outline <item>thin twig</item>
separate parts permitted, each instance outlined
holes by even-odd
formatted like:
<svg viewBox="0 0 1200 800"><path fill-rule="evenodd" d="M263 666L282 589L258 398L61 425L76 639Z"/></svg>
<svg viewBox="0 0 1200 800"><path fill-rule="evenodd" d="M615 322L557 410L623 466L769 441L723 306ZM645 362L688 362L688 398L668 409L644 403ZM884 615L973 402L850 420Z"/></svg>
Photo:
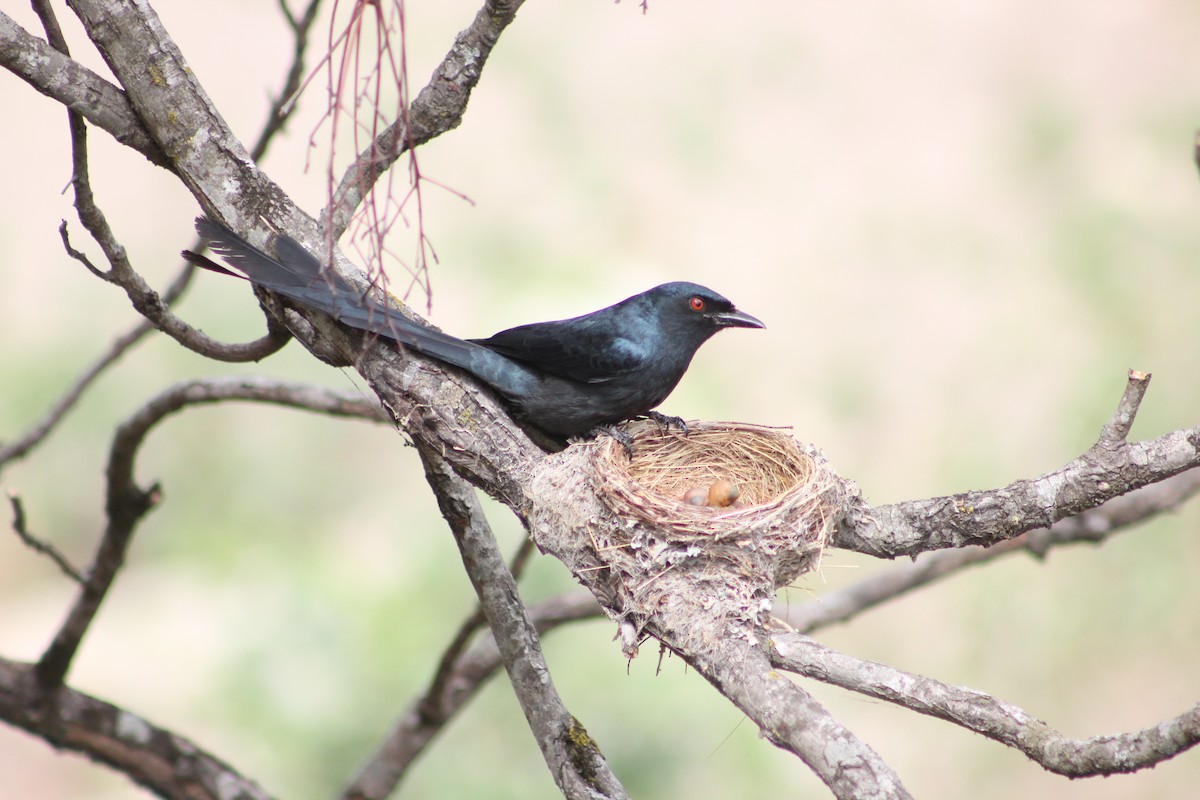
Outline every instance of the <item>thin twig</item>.
<svg viewBox="0 0 1200 800"><path fill-rule="evenodd" d="M281 348L290 338L278 327L269 326L267 335L252 343L228 345L215 340L184 322L171 311L168 305L133 268L122 245L118 241L103 212L96 203L90 182L86 124L80 112L69 110L68 115L72 148L72 180L77 216L102 250L110 266L107 271L96 268L86 255L70 246L65 221L59 229L67 253L99 277L124 289L136 309L161 330L174 338L189 349L215 360L230 362L258 361ZM35 0L34 6L41 17L51 44L62 53L69 54L61 31L46 0ZM186 273L176 284L186 285Z"/></svg>
<svg viewBox="0 0 1200 800"><path fill-rule="evenodd" d="M84 578L54 546L47 542L42 541L28 531L26 517L23 504L19 496L10 489L7 493L13 513L12 528L22 542L35 551L50 558L66 576L80 584L84 583Z"/></svg>
<svg viewBox="0 0 1200 800"><path fill-rule="evenodd" d="M322 228L336 240L347 228L358 206L377 181L402 154L432 138L454 128L461 122L472 91L479 81L485 63L502 32L513 19L524 0L487 0L468 28L460 33L428 84L400 117L363 150L343 175L329 204L321 213Z"/></svg>
<svg viewBox="0 0 1200 800"><path fill-rule="evenodd" d="M91 200L91 194L86 177L80 178L79 165L86 169L86 157L76 159L76 207L85 226L100 245L111 267L105 272L92 265L85 255L71 246L64 221L60 231L67 253L105 281L119 286L124 290L136 309L159 330L173 338L187 349L214 360L230 363L257 362L280 349L291 339L284 328L269 325L267 335L248 343L228 344L218 341L186 323L172 312L169 306L132 267L122 246L117 242L102 212ZM180 278L186 281L189 272ZM81 136L76 140L82 142L86 139Z"/></svg>
<svg viewBox="0 0 1200 800"><path fill-rule="evenodd" d="M106 351L82 372L48 411L17 440L0 446L0 466L25 455L39 444L74 406L97 378L135 344L156 327L147 319L143 319L128 332L116 338ZM279 0L295 39L292 64L251 154L255 160L261 158L276 135L281 132L296 107L294 103L283 109L286 99L293 94L304 71L304 59L310 31L322 0L311 0L300 18L294 17L287 8L285 0ZM276 351L288 341L289 333L268 314L268 335L245 345L232 345L229 352L236 353L239 361L258 361ZM181 297L195 272L193 265L185 263L184 267L162 295L162 302L170 306ZM67 252L82 263L94 274L106 280L106 274L94 266L86 256L71 247L64 222L59 232ZM57 30L52 9L44 0L38 0L35 6L48 22L43 23ZM67 53L65 40L59 32L47 35L63 53ZM203 240L197 240L190 249L200 251L204 245Z"/></svg>
<svg viewBox="0 0 1200 800"><path fill-rule="evenodd" d="M68 254L85 265L92 273L123 288L137 310L158 328L174 338L189 349L215 360L231 362L257 361L281 348L290 339L278 327L269 327L267 335L251 343L228 345L215 340L185 323L170 311L169 307L133 268L122 245L118 242L104 214L94 200L88 167L87 131L81 115L69 111L73 166L72 183L74 190L76 211L81 222L101 248L110 266L106 272L95 267L85 255L71 247L65 221L59 229Z"/></svg>
<svg viewBox="0 0 1200 800"><path fill-rule="evenodd" d="M305 76L305 58L309 44L309 35L321 4L321 0L310 0L303 13L297 18L291 11L286 0L279 0L280 9L293 35L293 50L291 63L282 87L275 95L258 139L250 151L250 157L258 162L266 153L270 143L283 128L298 107L292 100Z"/></svg>
<svg viewBox="0 0 1200 800"><path fill-rule="evenodd" d="M24 456L37 446L75 405L84 393L105 370L116 362L135 344L155 328L146 320L141 320L133 328L113 341L102 355L84 370L49 409L46 414L17 439L0 447L0 466Z"/></svg>

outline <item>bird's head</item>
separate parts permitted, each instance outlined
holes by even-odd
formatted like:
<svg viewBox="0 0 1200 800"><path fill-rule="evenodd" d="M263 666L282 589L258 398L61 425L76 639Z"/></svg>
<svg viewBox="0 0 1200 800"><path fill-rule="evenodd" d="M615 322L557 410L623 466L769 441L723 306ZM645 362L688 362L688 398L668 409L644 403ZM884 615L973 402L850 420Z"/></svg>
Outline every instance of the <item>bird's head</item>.
<svg viewBox="0 0 1200 800"><path fill-rule="evenodd" d="M765 324L753 316L737 309L731 301L710 289L693 283L676 282L662 285L651 291L656 295L656 304L665 318L686 329L703 333L704 339L721 329L730 327L765 328Z"/></svg>

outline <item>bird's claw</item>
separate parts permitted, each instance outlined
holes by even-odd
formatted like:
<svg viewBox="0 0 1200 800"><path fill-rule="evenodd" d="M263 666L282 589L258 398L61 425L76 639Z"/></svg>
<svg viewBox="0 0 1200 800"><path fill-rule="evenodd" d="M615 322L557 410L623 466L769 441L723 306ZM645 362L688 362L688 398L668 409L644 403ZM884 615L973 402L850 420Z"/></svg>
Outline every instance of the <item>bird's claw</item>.
<svg viewBox="0 0 1200 800"><path fill-rule="evenodd" d="M689 430L683 418L676 416L666 415L656 411L648 411L646 417L655 422L659 427L661 433L669 433L672 425L678 428L684 436L689 435Z"/></svg>
<svg viewBox="0 0 1200 800"><path fill-rule="evenodd" d="M629 433L615 425L602 425L593 429L590 433L597 436L603 434L608 435L624 448L627 456L632 459L634 452L633 444L634 440Z"/></svg>

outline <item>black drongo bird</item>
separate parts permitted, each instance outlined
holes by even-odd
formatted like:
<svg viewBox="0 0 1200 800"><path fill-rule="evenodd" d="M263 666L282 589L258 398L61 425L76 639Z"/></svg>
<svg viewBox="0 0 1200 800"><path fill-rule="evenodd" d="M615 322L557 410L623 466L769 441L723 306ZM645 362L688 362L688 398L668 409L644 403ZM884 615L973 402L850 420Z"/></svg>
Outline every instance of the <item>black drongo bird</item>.
<svg viewBox="0 0 1200 800"><path fill-rule="evenodd" d="M310 308L325 312L346 325L375 333L428 356L463 369L498 392L519 419L561 440L638 416L649 415L675 388L701 344L726 327L763 328L763 322L736 309L729 300L703 286L684 282L667 283L590 314L564 320L518 326L485 339L462 340L423 325L349 284L292 238L281 234L274 239L275 257L270 256L216 222L200 216L195 227L227 263L244 275L238 275L193 252L183 251L184 258L204 268L241 277Z"/></svg>

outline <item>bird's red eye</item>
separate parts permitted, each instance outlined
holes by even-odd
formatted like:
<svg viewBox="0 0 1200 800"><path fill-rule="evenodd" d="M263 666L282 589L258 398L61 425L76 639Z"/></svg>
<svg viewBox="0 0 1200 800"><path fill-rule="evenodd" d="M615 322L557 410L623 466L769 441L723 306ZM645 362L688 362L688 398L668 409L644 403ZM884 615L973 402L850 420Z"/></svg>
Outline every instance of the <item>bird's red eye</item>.
<svg viewBox="0 0 1200 800"><path fill-rule="evenodd" d="M692 296L690 300L690 308L696 312L700 312L704 310L706 305L705 300L699 296Z"/></svg>

